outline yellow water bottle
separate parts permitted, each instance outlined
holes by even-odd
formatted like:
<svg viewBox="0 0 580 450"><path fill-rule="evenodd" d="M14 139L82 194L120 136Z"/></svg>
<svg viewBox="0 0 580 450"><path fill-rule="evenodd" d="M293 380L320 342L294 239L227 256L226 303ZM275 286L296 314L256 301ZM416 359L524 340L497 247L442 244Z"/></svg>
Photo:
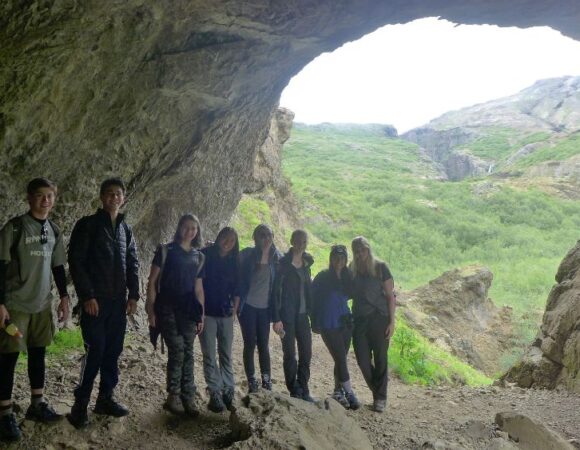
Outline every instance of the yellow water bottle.
<svg viewBox="0 0 580 450"><path fill-rule="evenodd" d="M13 337L17 338L21 338L24 336L23 335L20 331L17 326L8 319L6 319L5 322L5 327L4 329L7 334Z"/></svg>

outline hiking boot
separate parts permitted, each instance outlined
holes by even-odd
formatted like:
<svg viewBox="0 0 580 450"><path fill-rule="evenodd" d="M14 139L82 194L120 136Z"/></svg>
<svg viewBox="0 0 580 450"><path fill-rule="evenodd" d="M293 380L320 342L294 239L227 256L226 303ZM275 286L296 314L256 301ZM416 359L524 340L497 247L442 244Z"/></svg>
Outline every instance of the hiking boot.
<svg viewBox="0 0 580 450"><path fill-rule="evenodd" d="M62 415L57 413L47 402L42 402L35 406L30 405L25 415L26 419L44 423L53 423L59 421L64 417Z"/></svg>
<svg viewBox="0 0 580 450"><path fill-rule="evenodd" d="M304 392L302 395L302 400L303 400L310 403L315 403L315 399L313 397L312 398L308 392Z"/></svg>
<svg viewBox="0 0 580 450"><path fill-rule="evenodd" d="M98 397L95 405L94 412L97 414L106 415L114 417L121 417L129 415L129 410L123 405L115 400L112 395L105 397Z"/></svg>
<svg viewBox="0 0 580 450"><path fill-rule="evenodd" d="M181 415L185 413L184 407L181 399L179 395L173 394L169 394L166 400L163 405L163 408L171 413L178 415Z"/></svg>
<svg viewBox="0 0 580 450"><path fill-rule="evenodd" d="M349 402L345 396L344 390L340 387L336 387L331 397L339 403L346 409L350 408L350 404Z"/></svg>
<svg viewBox="0 0 580 450"><path fill-rule="evenodd" d="M248 380L248 389L249 393L255 393L259 391L259 387L258 383L255 378L251 378L249 379Z"/></svg>
<svg viewBox="0 0 580 450"><path fill-rule="evenodd" d="M224 411L225 410L225 406L223 401L222 396L219 392L213 390L210 394L210 398L209 402L207 406L209 410L215 413L220 413Z"/></svg>
<svg viewBox="0 0 580 450"><path fill-rule="evenodd" d="M360 402L353 391L345 393L345 398L348 403L351 410L356 410L360 408L361 407L361 403Z"/></svg>
<svg viewBox="0 0 580 450"><path fill-rule="evenodd" d="M16 421L16 416L12 413L0 416L0 440L5 442L10 441L17 441L21 439L22 435L21 431Z"/></svg>
<svg viewBox="0 0 580 450"><path fill-rule="evenodd" d="M89 423L87 410L89 401L88 399L76 399L71 409L71 412L66 416L70 424L74 426L76 429L80 429L86 427Z"/></svg>
<svg viewBox="0 0 580 450"><path fill-rule="evenodd" d="M261 375L262 387L264 389L270 391L272 390L272 383L271 378L269 374L263 374Z"/></svg>
<svg viewBox="0 0 580 450"><path fill-rule="evenodd" d="M383 413L386 407L386 400L380 400L378 399L374 401L373 405L373 409L374 411L379 413Z"/></svg>
<svg viewBox="0 0 580 450"><path fill-rule="evenodd" d="M229 388L231 389L227 389L223 392L222 399L224 404L227 409L231 411L233 406L234 396L234 389Z"/></svg>
<svg viewBox="0 0 580 450"><path fill-rule="evenodd" d="M181 400L186 414L191 417L194 418L198 417L200 412L195 402L193 397L189 398L183 398L182 396Z"/></svg>

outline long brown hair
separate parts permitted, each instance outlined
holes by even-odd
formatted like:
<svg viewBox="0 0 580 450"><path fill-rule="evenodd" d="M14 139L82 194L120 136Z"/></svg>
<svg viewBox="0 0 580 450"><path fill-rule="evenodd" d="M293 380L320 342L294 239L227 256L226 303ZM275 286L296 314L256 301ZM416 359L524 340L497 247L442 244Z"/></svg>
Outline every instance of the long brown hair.
<svg viewBox="0 0 580 450"><path fill-rule="evenodd" d="M202 244L202 230L201 225L199 220L196 215L190 214L185 214L180 217L174 236L173 241L176 243L180 243L181 238L180 234L180 230L186 221L192 221L197 224L197 233L195 237L191 240L191 246L196 249L200 248Z"/></svg>

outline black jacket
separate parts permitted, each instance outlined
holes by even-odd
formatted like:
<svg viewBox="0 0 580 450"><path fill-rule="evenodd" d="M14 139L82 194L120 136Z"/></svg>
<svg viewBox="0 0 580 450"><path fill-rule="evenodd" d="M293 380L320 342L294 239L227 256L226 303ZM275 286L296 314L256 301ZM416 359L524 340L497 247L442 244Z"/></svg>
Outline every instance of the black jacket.
<svg viewBox="0 0 580 450"><path fill-rule="evenodd" d="M71 235L68 253L68 259L70 271L77 294L81 303L93 298L101 300L127 299L127 289L131 299L139 299L138 261L136 247L131 229L124 219L124 215L119 214L114 230L109 214L101 208L94 215L82 217L75 225Z"/></svg>
<svg viewBox="0 0 580 450"><path fill-rule="evenodd" d="M292 263L292 255L290 251L281 258L276 273L270 299L270 306L271 322L283 321L289 323L293 323L299 312L300 304L300 287L301 279ZM311 267L314 261L310 254L304 253L303 260L304 264L302 268L305 272L305 279L304 292L306 307L306 313L309 314L312 302L311 291Z"/></svg>
<svg viewBox="0 0 580 450"><path fill-rule="evenodd" d="M232 315L233 311L233 307L234 297L239 296L239 262L236 256L231 254L224 257L219 257L219 248L217 244L214 244L201 250L205 257L205 275L203 282L205 301L205 312L206 316L219 317L228 317Z"/></svg>

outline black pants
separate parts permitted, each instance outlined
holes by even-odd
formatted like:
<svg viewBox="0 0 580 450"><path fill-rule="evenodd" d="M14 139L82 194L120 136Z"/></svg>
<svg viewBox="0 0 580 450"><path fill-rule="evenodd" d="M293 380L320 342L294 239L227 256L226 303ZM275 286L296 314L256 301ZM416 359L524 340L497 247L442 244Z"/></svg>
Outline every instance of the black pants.
<svg viewBox="0 0 580 450"><path fill-rule="evenodd" d="M343 327L339 328L321 330L321 336L334 361L334 372L335 388L340 387L340 384L350 380L350 377L347 364L347 355L351 344L352 330L348 327Z"/></svg>
<svg viewBox="0 0 580 450"><path fill-rule="evenodd" d="M96 376L100 372L99 396L107 397L111 395L118 382L118 359L122 352L127 321L126 316L126 303L124 299L108 300L98 300L99 308L99 316L90 316L83 309L80 322L85 350L81 370L80 382L74 392L75 398L89 400Z"/></svg>
<svg viewBox="0 0 580 450"><path fill-rule="evenodd" d="M262 375L271 375L271 366L269 348L270 317L268 308L260 309L245 304L239 318L244 344L243 349L243 355L244 367L247 378L251 379L255 377L254 355L256 346L258 347L259 363Z"/></svg>
<svg viewBox="0 0 580 450"><path fill-rule="evenodd" d="M309 394L308 384L310 376L310 366L312 354L312 337L310 325L307 314L298 314L294 322L290 322L283 321L285 335L282 340L283 356L283 364L286 386L291 394ZM298 348L298 362L296 358L296 343Z"/></svg>
<svg viewBox="0 0 580 450"><path fill-rule="evenodd" d="M45 380L45 347L28 347L28 373L31 390L43 389ZM0 400L10 400L12 396L15 369L19 352L0 354Z"/></svg>
<svg viewBox="0 0 580 450"><path fill-rule="evenodd" d="M372 392L374 400L387 400L388 373L388 362L387 355L389 342L385 338L385 332L390 319L377 313L362 317L355 317L354 321L353 340L353 345L358 365L363 375L368 386Z"/></svg>

